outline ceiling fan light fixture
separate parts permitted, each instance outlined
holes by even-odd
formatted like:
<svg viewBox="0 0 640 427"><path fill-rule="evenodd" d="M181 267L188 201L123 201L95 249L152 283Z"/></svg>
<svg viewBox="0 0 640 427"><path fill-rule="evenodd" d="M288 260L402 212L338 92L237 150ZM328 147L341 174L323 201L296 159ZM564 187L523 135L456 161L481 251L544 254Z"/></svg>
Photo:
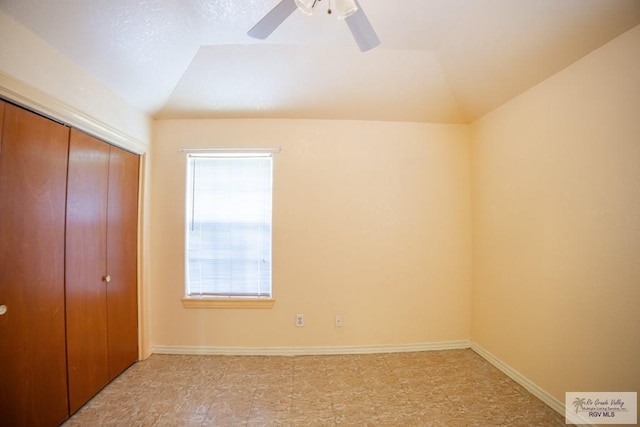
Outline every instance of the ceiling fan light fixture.
<svg viewBox="0 0 640 427"><path fill-rule="evenodd" d="M300 11L307 15L312 15L313 11L314 6L315 7L317 0L294 0L296 5Z"/></svg>
<svg viewBox="0 0 640 427"><path fill-rule="evenodd" d="M338 19L342 20L352 15L359 10L354 0L335 0L335 8L336 14Z"/></svg>
<svg viewBox="0 0 640 427"><path fill-rule="evenodd" d="M335 0L335 9L338 19L344 20L358 45L360 51L365 52L370 50L380 45L380 41L358 0ZM278 4L273 8L248 31L248 36L255 38L264 40L270 35L297 9L304 13L311 15L314 9L321 0L280 0ZM327 12L331 14L331 0L326 0L330 3Z"/></svg>

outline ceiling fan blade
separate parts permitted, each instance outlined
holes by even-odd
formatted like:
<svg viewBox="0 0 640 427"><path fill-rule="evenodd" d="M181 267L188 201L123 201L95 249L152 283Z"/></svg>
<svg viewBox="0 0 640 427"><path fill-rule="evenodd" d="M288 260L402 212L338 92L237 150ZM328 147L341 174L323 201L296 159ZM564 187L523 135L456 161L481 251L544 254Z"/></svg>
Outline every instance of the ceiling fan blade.
<svg viewBox="0 0 640 427"><path fill-rule="evenodd" d="M280 2L249 30L247 34L251 37L259 39L265 39L293 13L297 8L294 0L281 0Z"/></svg>
<svg viewBox="0 0 640 427"><path fill-rule="evenodd" d="M358 10L353 14L345 19L346 22L349 28L361 51L364 52L374 48L380 44L380 41L376 33L358 1L355 0Z"/></svg>

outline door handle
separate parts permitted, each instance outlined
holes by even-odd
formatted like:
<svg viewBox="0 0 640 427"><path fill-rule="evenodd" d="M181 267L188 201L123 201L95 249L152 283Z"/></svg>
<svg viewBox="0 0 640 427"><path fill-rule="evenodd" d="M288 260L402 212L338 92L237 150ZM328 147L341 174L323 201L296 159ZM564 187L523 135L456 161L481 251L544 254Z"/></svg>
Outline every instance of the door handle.
<svg viewBox="0 0 640 427"><path fill-rule="evenodd" d="M112 280L111 279L110 275L108 275L104 277L103 280L104 282L108 283Z"/></svg>
<svg viewBox="0 0 640 427"><path fill-rule="evenodd" d="M4 315L7 311L7 306L5 305L0 305L0 315Z"/></svg>

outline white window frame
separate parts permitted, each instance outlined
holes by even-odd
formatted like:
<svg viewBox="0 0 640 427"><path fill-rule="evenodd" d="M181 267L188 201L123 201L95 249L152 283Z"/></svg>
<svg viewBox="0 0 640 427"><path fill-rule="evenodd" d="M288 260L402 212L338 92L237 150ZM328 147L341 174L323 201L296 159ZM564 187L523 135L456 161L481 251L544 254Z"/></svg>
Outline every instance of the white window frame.
<svg viewBox="0 0 640 427"><path fill-rule="evenodd" d="M273 282L272 278L273 270L272 265L270 270L271 278L269 295L259 296L210 295L190 294L189 285L189 239L188 230L191 220L186 216L185 221L185 296L182 301L185 308L271 308L275 302L273 295ZM225 148L216 148L214 149L181 149L180 151L187 152L186 161L186 182L185 191L190 189L191 171L190 165L193 158L202 157L230 158L251 157L271 157L271 201L273 201L273 153L279 152L279 149ZM185 214L188 216L190 196L185 193ZM273 229L273 206L271 212L271 230ZM272 248L273 240L273 232L271 231L270 242Z"/></svg>

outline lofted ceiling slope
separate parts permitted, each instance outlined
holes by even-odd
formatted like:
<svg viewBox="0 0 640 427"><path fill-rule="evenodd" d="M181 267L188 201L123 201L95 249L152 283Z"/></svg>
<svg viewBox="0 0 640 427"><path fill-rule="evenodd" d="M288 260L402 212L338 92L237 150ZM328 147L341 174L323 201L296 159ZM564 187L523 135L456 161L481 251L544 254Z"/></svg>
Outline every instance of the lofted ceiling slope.
<svg viewBox="0 0 640 427"><path fill-rule="evenodd" d="M313 17L296 11L265 41L252 39L245 34L278 0L18 0L0 0L0 10L40 37L136 107L156 118L299 118L468 123L557 72L583 56L640 23L640 0L405 0L401 1L359 0L382 42L379 48L361 54L345 23L325 14L328 0L323 0Z"/></svg>

